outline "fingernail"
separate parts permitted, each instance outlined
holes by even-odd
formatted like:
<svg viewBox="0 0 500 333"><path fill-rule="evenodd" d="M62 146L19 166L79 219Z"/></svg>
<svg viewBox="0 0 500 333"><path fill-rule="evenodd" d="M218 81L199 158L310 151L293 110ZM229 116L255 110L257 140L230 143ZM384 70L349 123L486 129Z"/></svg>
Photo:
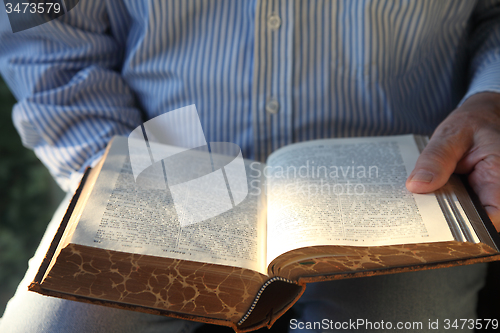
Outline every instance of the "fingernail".
<svg viewBox="0 0 500 333"><path fill-rule="evenodd" d="M420 170L416 173L415 173L411 180L412 182L414 181L419 182L430 183L433 179L434 175L431 173L427 171L423 170Z"/></svg>

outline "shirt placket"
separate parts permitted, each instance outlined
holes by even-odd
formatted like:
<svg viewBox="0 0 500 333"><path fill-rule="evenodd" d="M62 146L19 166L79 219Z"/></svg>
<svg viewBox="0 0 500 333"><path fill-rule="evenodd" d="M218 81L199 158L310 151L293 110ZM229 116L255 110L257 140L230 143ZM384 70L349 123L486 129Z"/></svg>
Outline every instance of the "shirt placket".
<svg viewBox="0 0 500 333"><path fill-rule="evenodd" d="M292 71L293 3L285 0L263 0L257 2L255 25L255 37L253 95L253 126L255 155L256 159L263 161L273 151L292 142L292 105L291 95Z"/></svg>

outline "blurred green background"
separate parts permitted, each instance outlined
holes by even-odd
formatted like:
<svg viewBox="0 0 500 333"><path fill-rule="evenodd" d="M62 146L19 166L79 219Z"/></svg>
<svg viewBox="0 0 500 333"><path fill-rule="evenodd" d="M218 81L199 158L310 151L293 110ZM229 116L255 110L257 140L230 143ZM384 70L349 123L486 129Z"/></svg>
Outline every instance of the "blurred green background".
<svg viewBox="0 0 500 333"><path fill-rule="evenodd" d="M27 263L33 254L58 203L62 198L63 193L55 183L46 169L31 150L26 149L22 144L19 136L12 123L11 113L15 100L0 77L0 318L3 313L6 303L14 293L27 268Z"/></svg>

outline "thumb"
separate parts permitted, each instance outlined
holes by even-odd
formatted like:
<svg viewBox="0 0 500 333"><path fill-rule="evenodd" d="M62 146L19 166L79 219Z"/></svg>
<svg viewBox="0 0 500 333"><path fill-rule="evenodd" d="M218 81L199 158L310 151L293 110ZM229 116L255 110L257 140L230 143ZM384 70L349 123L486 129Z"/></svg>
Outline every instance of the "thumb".
<svg viewBox="0 0 500 333"><path fill-rule="evenodd" d="M440 188L444 185L455 170L457 165L472 144L472 137L463 133L454 133L451 135L440 134L439 132L434 134L428 144L419 157L417 161L414 169L411 173L406 182L406 186L409 191L415 193L428 193L436 190Z"/></svg>

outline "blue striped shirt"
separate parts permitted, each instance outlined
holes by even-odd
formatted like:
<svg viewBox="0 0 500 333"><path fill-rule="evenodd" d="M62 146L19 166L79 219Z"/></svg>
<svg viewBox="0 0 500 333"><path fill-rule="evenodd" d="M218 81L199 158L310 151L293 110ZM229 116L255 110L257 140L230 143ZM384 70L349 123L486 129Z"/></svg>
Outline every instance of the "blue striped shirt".
<svg viewBox="0 0 500 333"><path fill-rule="evenodd" d="M429 134L459 103L472 94L483 91L500 92L500 1L479 1L435 0L412 1L325 0L311 1L269 0L253 1L151 0L145 1L81 0L77 7L57 20L14 34L9 27L5 10L0 10L0 70L18 100L13 112L13 119L25 146L33 148L64 189L69 189L68 179L95 160L113 135L126 134L146 120L183 106L196 104L207 141L234 142L242 148L244 157L262 160L275 149L293 142L329 137L372 136L408 133Z"/></svg>

